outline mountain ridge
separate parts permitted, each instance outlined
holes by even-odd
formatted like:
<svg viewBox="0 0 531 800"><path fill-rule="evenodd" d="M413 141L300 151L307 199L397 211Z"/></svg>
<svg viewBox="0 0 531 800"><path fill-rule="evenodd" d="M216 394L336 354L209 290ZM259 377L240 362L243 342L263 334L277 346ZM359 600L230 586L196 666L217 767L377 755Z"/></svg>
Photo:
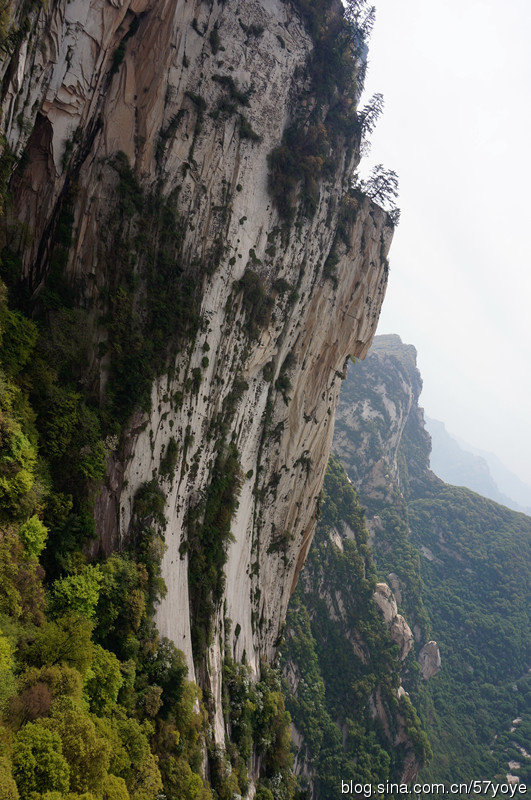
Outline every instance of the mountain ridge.
<svg viewBox="0 0 531 800"><path fill-rule="evenodd" d="M506 476L505 485L520 487L520 496L525 498L527 492L531 500L531 489L505 467L497 457L479 449L473 448L450 434L443 423L425 416L426 426L432 440L430 467L445 482L457 485L462 485L514 510L529 514L531 513L531 506L523 506L516 499L502 492L493 477L490 465L495 458L499 468Z"/></svg>

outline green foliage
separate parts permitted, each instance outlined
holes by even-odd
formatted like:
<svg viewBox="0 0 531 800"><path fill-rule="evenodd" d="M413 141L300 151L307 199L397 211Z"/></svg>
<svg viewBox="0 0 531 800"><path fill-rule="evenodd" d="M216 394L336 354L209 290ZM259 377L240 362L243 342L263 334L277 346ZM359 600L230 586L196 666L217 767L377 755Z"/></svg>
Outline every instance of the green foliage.
<svg viewBox="0 0 531 800"><path fill-rule="evenodd" d="M48 553L53 552L53 561L45 554L45 563L54 570L76 546L80 546L93 533L93 521L89 520L90 490L104 476L106 454L101 438L101 427L98 413L88 404L79 389L88 356L87 313L58 305L71 302L68 293L55 295L61 287L63 265L58 262L51 268L48 301L47 324L40 325L39 336L36 324L18 311L12 311L7 307L5 287L0 286L0 327L3 341L0 361L8 377L0 376L0 424L4 427L0 458L0 515L4 518L26 518L45 493L43 525L49 529ZM56 249L67 248L71 240L71 214L65 210L58 221ZM44 530L36 531L43 510L22 529L21 535L35 536L35 546L41 547ZM36 447L38 436L40 455L48 460L42 476L38 474ZM47 513L47 506L57 512L58 500L64 493L63 514ZM55 497L50 493L50 482L54 483Z"/></svg>
<svg viewBox="0 0 531 800"><path fill-rule="evenodd" d="M138 30L139 22L138 17L134 17L132 22L128 31L121 41L113 54L110 72L111 76L117 73L125 57L127 42Z"/></svg>
<svg viewBox="0 0 531 800"><path fill-rule="evenodd" d="M44 595L42 584L43 571L35 558L28 556L18 535L14 528L8 528L0 532L0 614L4 614L23 623L41 623L43 619Z"/></svg>
<svg viewBox="0 0 531 800"><path fill-rule="evenodd" d="M52 798L92 798L98 800L151 800L162 792L185 784L176 782L175 774L186 775L189 791L200 800L211 800L210 792L203 784L200 775L205 720L198 691L186 682L185 659L172 643L159 637L147 615L148 574L145 566L115 555L99 567L86 566L73 575L98 575L98 607L106 612L98 615L97 636L113 645L115 632L120 634L117 645L135 658L121 664L116 655L92 640L94 622L79 614L69 613L52 621L44 622L42 610L38 627L20 627L12 623L20 617L20 611L7 608L6 624L9 635L0 634L0 674L2 685L0 711L11 730L13 758L0 764L0 786L7 797L35 800L31 792L38 791ZM144 520L162 519L163 502L155 487L149 486L140 493L136 509ZM80 587L62 579L54 584L63 588L64 602L73 607L80 599L92 607L95 598L78 591ZM20 552L16 553L15 570L35 557L25 554L21 538L13 531L13 539ZM163 782L154 752L167 768ZM155 725L174 734L154 737ZM13 679L15 669L20 675L17 687ZM66 586L74 598L66 599ZM17 639L17 650L10 642Z"/></svg>
<svg viewBox="0 0 531 800"><path fill-rule="evenodd" d="M87 565L80 571L56 580L53 584L52 588L53 608L59 612L74 612L89 618L94 615L99 597L99 591L102 580L102 574L100 566Z"/></svg>
<svg viewBox="0 0 531 800"><path fill-rule="evenodd" d="M104 779L102 785L102 800L130 800L130 796L124 779L111 774L108 774Z"/></svg>
<svg viewBox="0 0 531 800"><path fill-rule="evenodd" d="M169 477L173 478L179 454L179 446L174 437L170 437L165 451L160 463L159 474L163 477ZM208 366L208 359L206 359L207 363Z"/></svg>
<svg viewBox="0 0 531 800"><path fill-rule="evenodd" d="M38 334L36 324L19 312L5 309L0 323L1 333L0 365L8 376L12 377L19 373L27 363L31 357L37 341Z"/></svg>
<svg viewBox="0 0 531 800"><path fill-rule="evenodd" d="M70 776L69 788L74 791L80 793L93 790L98 795L110 763L110 744L99 732L89 714L67 701L58 703L50 718L42 721L42 725L60 738L62 753L68 764Z"/></svg>
<svg viewBox="0 0 531 800"><path fill-rule="evenodd" d="M85 679L85 690L88 697L91 711L100 716L106 716L112 711L117 701L119 691L124 681L120 668L120 664L115 654L98 645L94 645L93 648L90 668Z"/></svg>
<svg viewBox="0 0 531 800"><path fill-rule="evenodd" d="M211 31L209 36L209 40L211 48L212 54L216 55L220 49L225 49L221 47L221 42L218 29L214 26Z"/></svg>
<svg viewBox="0 0 531 800"><path fill-rule="evenodd" d="M2 712L6 700L13 692L15 687L14 668L13 647L9 639L3 635L0 628L0 713Z"/></svg>
<svg viewBox="0 0 531 800"><path fill-rule="evenodd" d="M27 663L37 666L56 665L64 664L74 668L84 676L89 668L92 657L92 649L91 636L93 628L93 623L84 617L74 613L68 613L54 621L49 621L38 629L34 639L28 646L27 653Z"/></svg>
<svg viewBox="0 0 531 800"><path fill-rule="evenodd" d="M241 292L242 296L242 307L246 313L246 326L248 333L251 338L258 338L260 334L260 330L268 325L270 319L273 302L273 298L267 294L263 279L253 270L247 267L242 277L234 284L236 291Z"/></svg>
<svg viewBox="0 0 531 800"><path fill-rule="evenodd" d="M114 228L113 254L109 269L110 304L109 313L109 338L111 365L109 376L107 417L109 424L123 423L137 406L149 409L151 387L154 377L165 369L171 357L197 329L198 316L195 301L195 282L183 271L180 255L184 234L184 223L177 215L174 195L164 199L159 193L149 194L143 192L124 154L119 152L111 162L118 177L116 192L118 204ZM120 275L113 278L117 256L123 265ZM198 98L200 111L205 102ZM145 293L138 293L141 287L145 288Z"/></svg>
<svg viewBox="0 0 531 800"><path fill-rule="evenodd" d="M146 653L147 659L141 666L141 678L136 685L141 689L146 686L159 686L162 691L162 704L161 715L167 717L171 715L172 710L180 702L184 692L187 669L183 654L175 646L170 640L164 637L160 637L151 645Z"/></svg>
<svg viewBox="0 0 531 800"><path fill-rule="evenodd" d="M0 755L0 796L5 800L19 800L20 796L15 781L12 776L11 764L5 756Z"/></svg>
<svg viewBox="0 0 531 800"><path fill-rule="evenodd" d="M295 363L295 357L292 352L288 353L281 366L278 377L275 383L275 388L281 392L284 398L285 402L288 402L288 393L292 387L291 381L289 375L290 370Z"/></svg>
<svg viewBox="0 0 531 800"><path fill-rule="evenodd" d="M261 136L255 132L246 116L243 114L239 114L239 131L241 139L247 139L253 142L257 142L261 141Z"/></svg>
<svg viewBox="0 0 531 800"><path fill-rule="evenodd" d="M166 521L164 515L165 497L156 480L151 481L142 485L138 490L135 496L133 509L132 532L132 540L138 562L144 565L147 575L147 596L152 612L159 598L165 594L166 588L161 575L161 562L165 551L164 532Z"/></svg>
<svg viewBox="0 0 531 800"><path fill-rule="evenodd" d="M47 687L51 700L67 697L76 702L81 702L82 694L83 678L78 670L63 663L54 666L47 665L39 668L33 667L27 668L20 678L20 684L19 689L23 691L19 696L24 699L24 692L38 685Z"/></svg>
<svg viewBox="0 0 531 800"><path fill-rule="evenodd" d="M319 180L330 165L328 160L330 147L326 129L322 123L317 123L306 128L294 124L284 131L282 143L269 154L269 189L281 217L290 223L294 218L298 195L298 188L302 185L303 210L309 217L316 211L319 195Z"/></svg>
<svg viewBox="0 0 531 800"><path fill-rule="evenodd" d="M13 747L13 773L19 792L21 800L32 800L31 796L33 792L57 791L62 792L68 791L70 783L70 771L67 761L63 755L61 738L56 731L48 729L42 722L38 721L34 723L29 723L17 733Z"/></svg>
<svg viewBox="0 0 531 800"><path fill-rule="evenodd" d="M19 535L24 545L27 555L38 558L45 546L48 535L48 530L37 516L33 515L22 524L19 529Z"/></svg>
<svg viewBox="0 0 531 800"><path fill-rule="evenodd" d="M0 158L0 215L3 215L9 198L8 187L13 168L17 160L15 155L7 143L6 138L4 134L0 134L0 147L1 151ZM0 48L4 49L4 44L6 37L6 29L10 6L11 5L4 0L0 4Z"/></svg>
<svg viewBox="0 0 531 800"><path fill-rule="evenodd" d="M186 760L180 756L176 758L172 758L171 762L167 767L167 775L166 784L180 800L212 800L212 795L209 788L205 787L202 778L191 770L190 766Z"/></svg>
<svg viewBox="0 0 531 800"><path fill-rule="evenodd" d="M334 166L334 156L339 140L354 149L359 147L362 131L362 118L356 113L356 106L364 81L363 53L367 35L370 29L371 11L363 15L364 2L349 2L346 9L328 0L295 0L294 4L303 16L314 44L308 68L312 83L312 91L317 99L317 108L310 119L300 117L285 130L282 142L269 156L269 189L280 216L289 223L293 221L298 201L302 200L301 209L303 214L310 216L316 211L320 192L319 183Z"/></svg>
<svg viewBox="0 0 531 800"><path fill-rule="evenodd" d="M118 72L119 68L123 61L125 56L126 49L126 45L125 41L121 41L115 51L113 55L111 70L110 74L112 75Z"/></svg>
<svg viewBox="0 0 531 800"><path fill-rule="evenodd" d="M0 520L7 521L23 518L32 511L37 499L35 491L37 460L36 448L24 431L14 408L17 392L10 384L4 382L0 373Z"/></svg>
<svg viewBox="0 0 531 800"><path fill-rule="evenodd" d="M148 575L144 566L133 561L126 556L114 554L101 565L102 578L95 618L95 639L107 648L113 648L120 658L129 659L138 649L137 635L146 614L146 594ZM127 603L123 602L127 597Z"/></svg>
<svg viewBox="0 0 531 800"><path fill-rule="evenodd" d="M429 756L429 747L413 709L407 725L408 741L404 749L396 748L383 723L374 717L370 709L377 695L386 715L388 729L398 726L397 676L399 671L397 652L372 598L377 576L368 546L363 511L337 457L332 457L326 473L321 517L308 559L288 611L286 641L282 654L286 670L300 676L295 694L286 687L288 709L304 743L300 756L309 759L316 776L314 787L317 799L326 800L337 797L339 775L347 775L356 782L374 783L399 778L407 751L414 751L421 762Z"/></svg>
<svg viewBox="0 0 531 800"><path fill-rule="evenodd" d="M510 726L511 720L520 716L527 717L526 681L522 679L526 672L529 625L526 596L526 565L529 561L531 523L525 515L516 513L465 489L445 485L441 483L411 498L408 506L413 542L419 548L421 543L433 553L434 560L422 559L423 596L440 649L443 666L441 673L428 683L417 688L419 709L427 720L435 756L426 776L443 780L452 778L465 780L468 774L496 775L504 772L508 758L502 746L493 751L492 740Z"/></svg>
<svg viewBox="0 0 531 800"><path fill-rule="evenodd" d="M233 78L229 75L213 75L212 79L219 83L227 89L230 97L233 100L237 103L245 106L249 106L251 94L253 90L251 86L244 90L238 88Z"/></svg>
<svg viewBox="0 0 531 800"><path fill-rule="evenodd" d="M269 790L266 786L274 786L274 797L292 798L295 786L294 779L290 769L292 761L291 746L291 718L285 708L279 671L262 663L260 680L254 682L249 668L226 657L223 670L224 684L224 696L223 705L225 717L230 731L230 750L231 764L238 777L238 785L241 792L247 792L247 769L250 765L252 757L261 757L263 765L262 794Z"/></svg>

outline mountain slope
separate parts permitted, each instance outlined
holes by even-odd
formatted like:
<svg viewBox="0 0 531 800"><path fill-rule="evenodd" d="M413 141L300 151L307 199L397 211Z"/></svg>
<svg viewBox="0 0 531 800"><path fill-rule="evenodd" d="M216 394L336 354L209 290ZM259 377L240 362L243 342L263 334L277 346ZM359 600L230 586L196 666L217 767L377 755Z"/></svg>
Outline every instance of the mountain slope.
<svg viewBox="0 0 531 800"><path fill-rule="evenodd" d="M529 633L528 615L531 520L466 489L446 485L429 470L430 441L418 403L422 382L416 367L414 347L403 345L398 336L377 337L366 361L351 366L340 399L334 445L367 511L375 561L380 575L391 583L401 607L415 634L417 651L428 635L437 640L442 660L441 672L426 683L412 672L404 675L404 682L427 728L434 755L422 776L450 780L506 775L511 746L495 747L492 742L510 729L512 719L529 715L529 680L527 672ZM522 772L527 761L520 757Z"/></svg>
<svg viewBox="0 0 531 800"><path fill-rule="evenodd" d="M282 649L282 664L286 682L287 706L292 716L296 749L295 769L315 800L333 800L341 790L341 779L363 784L380 782L413 780L431 751L413 707L400 685L402 662L411 647L411 633L388 599L392 596L385 584L377 584L361 507L338 459L332 456L325 478L321 516L312 548L289 607L285 644Z"/></svg>
<svg viewBox="0 0 531 800"><path fill-rule="evenodd" d="M522 506L513 498L503 493L495 482L487 460L482 455L471 453L470 449L460 445L458 441L448 433L443 423L426 417L425 421L427 430L430 435L432 444L430 460L430 467L434 473L447 483L459 486L464 486L496 502L518 511L529 513L531 509ZM506 469L507 474L511 476L513 485L519 480Z"/></svg>

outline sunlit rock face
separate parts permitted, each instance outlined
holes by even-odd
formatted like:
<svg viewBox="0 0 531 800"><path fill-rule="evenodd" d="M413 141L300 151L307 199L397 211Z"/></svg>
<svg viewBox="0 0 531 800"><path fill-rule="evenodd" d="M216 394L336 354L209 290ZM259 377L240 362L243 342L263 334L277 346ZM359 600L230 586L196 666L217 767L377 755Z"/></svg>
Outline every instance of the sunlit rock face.
<svg viewBox="0 0 531 800"><path fill-rule="evenodd" d="M68 207L73 223L65 270L80 307L89 312L92 353L87 383L96 398L104 396L109 368L105 318L109 296L121 289L122 259L134 257L142 215L133 203L130 220L123 221L125 164L144 196L169 198L179 227L173 252L192 287L197 324L171 353L168 368L152 382L150 411L135 412L108 459L108 475L95 507L99 546L106 552L127 545L135 492L154 477L166 494L163 576L168 590L157 610L158 628L183 650L200 683L210 688L215 702L214 731L218 743L225 741L221 708L221 668L224 646L258 672L260 659L273 657L289 599L313 537L317 501L331 445L335 411L346 358L365 356L375 330L387 280L387 254L393 230L387 214L360 196L337 242L341 204L360 150L346 141L336 147L332 167L321 180L313 213L284 225L268 190L268 158L293 118L309 119L317 103L306 68L313 45L303 22L290 4L279 0L233 0L211 5L172 0L52 0L32 10L27 31L2 61L2 130L12 154L23 158L11 181L10 235L21 248L23 274L29 296L38 297L49 276L54 237L62 211ZM187 547L192 513L208 495L216 459L232 442L238 455L240 488L237 508L231 521L222 598L216 602L205 652L194 652ZM267 302L260 316L247 301L244 279L251 273ZM178 450L170 472L162 474L161 461L174 441ZM13 4L13 24L21 25L21 2ZM333 277L323 266L335 246ZM161 235L156 225L148 230L155 249ZM149 281L140 281L139 296L150 293Z"/></svg>
<svg viewBox="0 0 531 800"><path fill-rule="evenodd" d="M429 641L420 650L418 658L420 665L422 677L427 680L437 674L441 668L441 658L438 645L435 641Z"/></svg>

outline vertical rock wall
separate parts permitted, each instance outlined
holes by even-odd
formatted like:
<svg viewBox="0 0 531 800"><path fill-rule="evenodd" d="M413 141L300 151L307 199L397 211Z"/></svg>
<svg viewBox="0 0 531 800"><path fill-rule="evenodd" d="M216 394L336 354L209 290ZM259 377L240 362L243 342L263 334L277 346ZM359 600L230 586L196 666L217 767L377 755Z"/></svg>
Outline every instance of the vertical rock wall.
<svg viewBox="0 0 531 800"><path fill-rule="evenodd" d="M13 198L3 236L21 254L26 291L36 302L47 281L60 214L68 207L73 220L65 273L81 307L88 311L94 348L87 381L94 393L103 398L109 367L105 321L109 295L120 291L122 265L115 244L117 223L135 253L139 224L135 208L125 230L116 212L125 205L115 158L130 165L136 184L147 196L172 199L179 223L178 267L193 281L198 327L173 353L168 370L153 382L150 411L136 412L109 458L108 475L96 505L97 533L104 551L127 546L136 490L155 477L166 496L166 546L162 572L168 591L157 612L158 627L184 651L200 682L211 689L215 702L214 731L217 742L225 741L221 708L221 668L225 639L236 660L245 659L257 673L261 658L271 660L281 631L289 598L314 534L316 506L331 445L334 415L346 359L365 356L375 330L385 290L392 225L382 210L361 195L352 199L347 220L342 202L358 158L359 144L338 140L331 165L320 181L313 215L298 214L290 226L279 217L268 188L268 157L291 122L326 115L318 106L307 65L314 45L293 6L281 0L228 0L210 5L179 0L50 0L50 4L14 3L10 30L21 32L6 44L2 71L2 129L7 152L22 158L11 179ZM206 653L192 653L187 544L192 513L208 495L215 463L231 442L237 452L241 482L239 504L231 522L222 601L216 603ZM258 316L245 290L251 275L267 310ZM160 465L173 439L179 452L171 473L162 475ZM333 250L334 275L324 266Z"/></svg>

